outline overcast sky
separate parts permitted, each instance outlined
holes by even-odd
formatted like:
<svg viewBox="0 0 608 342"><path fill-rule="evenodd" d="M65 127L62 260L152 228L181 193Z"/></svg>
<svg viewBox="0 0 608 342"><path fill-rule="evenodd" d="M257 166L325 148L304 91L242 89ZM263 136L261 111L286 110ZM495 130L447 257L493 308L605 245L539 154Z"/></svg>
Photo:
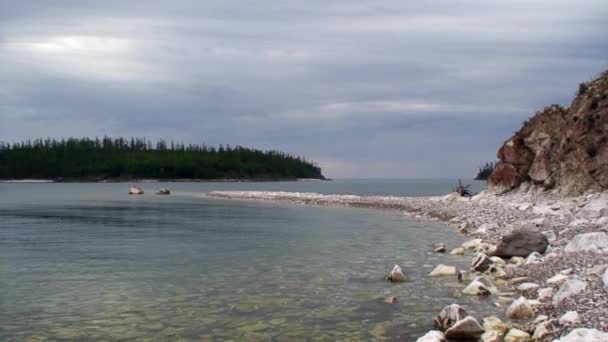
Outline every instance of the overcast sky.
<svg viewBox="0 0 608 342"><path fill-rule="evenodd" d="M287 151L318 162L328 177L471 177L480 163L494 159L498 146L538 109L553 103L568 105L580 81L590 79L608 67L608 0L414 1L396 0L354 1L309 0L288 1L200 0L182 1L86 0L30 1L0 0L0 140L9 141L40 137L99 136L133 136L170 139L188 143L226 144Z"/></svg>

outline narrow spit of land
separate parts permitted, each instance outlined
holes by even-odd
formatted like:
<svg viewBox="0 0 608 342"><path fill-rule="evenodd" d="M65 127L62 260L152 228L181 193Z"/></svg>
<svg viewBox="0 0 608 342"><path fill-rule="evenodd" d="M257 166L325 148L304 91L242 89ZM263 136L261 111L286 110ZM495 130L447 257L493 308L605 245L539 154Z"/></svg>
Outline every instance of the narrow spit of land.
<svg viewBox="0 0 608 342"><path fill-rule="evenodd" d="M591 332L603 338L608 338L608 321L608 193L598 193L575 197L564 197L558 194L540 190L532 186L524 186L520 190L501 195L495 195L485 191L469 199L455 194L436 197L396 197L341 195L325 195L314 193L248 191L216 191L208 193L209 197L232 199L278 201L311 205L361 207L399 210L420 220L428 219L441 221L475 239L464 245L474 251L490 255L506 234L521 230L541 233L547 237L549 245L544 255L533 255L525 259L517 258L501 261L494 257L494 274L470 271L470 278L474 275L484 276L496 285L504 285L516 295L509 298L496 295L495 304L507 308L519 295L527 298L534 311L534 316L530 319L507 322L507 326L526 332L536 341L551 341L569 334L581 333L581 328L598 329ZM582 289L571 291L566 288L570 281L582 284ZM576 243L586 237L592 241L585 244ZM557 302L555 296L561 296ZM520 286L522 282L529 285Z"/></svg>

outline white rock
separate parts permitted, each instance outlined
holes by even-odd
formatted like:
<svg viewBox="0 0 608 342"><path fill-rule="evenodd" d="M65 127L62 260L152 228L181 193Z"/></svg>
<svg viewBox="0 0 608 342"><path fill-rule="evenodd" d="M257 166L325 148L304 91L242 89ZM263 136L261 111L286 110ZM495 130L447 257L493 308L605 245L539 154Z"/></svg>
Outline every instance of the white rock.
<svg viewBox="0 0 608 342"><path fill-rule="evenodd" d="M428 275L430 276L451 276L456 275L456 268L453 266L448 266L440 264L441 265L436 266L434 270Z"/></svg>
<svg viewBox="0 0 608 342"><path fill-rule="evenodd" d="M507 309L506 313L508 318L515 319L523 319L530 318L534 316L534 312L532 307L526 299L526 298L522 296L513 302Z"/></svg>
<svg viewBox="0 0 608 342"><path fill-rule="evenodd" d="M560 273L561 274L565 275L569 275L571 274L573 270L572 268L568 268L568 269L561 270Z"/></svg>
<svg viewBox="0 0 608 342"><path fill-rule="evenodd" d="M506 265L506 261L505 260L501 258L496 256L491 256L490 259L494 264L501 265Z"/></svg>
<svg viewBox="0 0 608 342"><path fill-rule="evenodd" d="M535 283L527 282L525 283L520 284L515 288L520 291L524 291L532 289L535 289L539 287L539 285Z"/></svg>
<svg viewBox="0 0 608 342"><path fill-rule="evenodd" d="M578 252L587 251L601 253L608 253L608 234L601 232L594 232L590 233L586 233L577 235L569 242L565 248L565 252Z"/></svg>
<svg viewBox="0 0 608 342"><path fill-rule="evenodd" d="M521 257L513 257L508 261L512 264L519 266L523 265L525 263L525 259Z"/></svg>
<svg viewBox="0 0 608 342"><path fill-rule="evenodd" d="M429 331L423 336L417 339L416 342L444 342L446 341L445 337L443 333L439 331Z"/></svg>
<svg viewBox="0 0 608 342"><path fill-rule="evenodd" d="M584 207L579 210L579 213L585 217L591 219L597 219L604 216L608 215L608 200L604 197L594 199L590 200Z"/></svg>
<svg viewBox="0 0 608 342"><path fill-rule="evenodd" d="M525 264L527 265L541 263L543 259L543 257L540 253L536 252L532 252L526 259Z"/></svg>
<svg viewBox="0 0 608 342"><path fill-rule="evenodd" d="M517 208L522 211L526 211L532 208L533 206L533 204L531 203L521 203Z"/></svg>
<svg viewBox="0 0 608 342"><path fill-rule="evenodd" d="M486 332L492 331L496 331L500 336L504 336L509 329L509 326L497 317L495 316L490 316L483 319L483 327Z"/></svg>
<svg viewBox="0 0 608 342"><path fill-rule="evenodd" d="M608 341L608 333L600 331L596 329L583 328L579 328L573 330L566 336L558 340L554 340L553 342L604 342Z"/></svg>
<svg viewBox="0 0 608 342"><path fill-rule="evenodd" d="M601 265L596 265L586 270L586 274L599 276L601 277L603 272L607 269L607 265L605 264L599 264Z"/></svg>
<svg viewBox="0 0 608 342"><path fill-rule="evenodd" d="M394 266L390 273L388 277L388 280L395 282L399 282L407 280L407 279L403 271L399 265L394 265Z"/></svg>
<svg viewBox="0 0 608 342"><path fill-rule="evenodd" d="M538 315L533 322L534 324L538 324L543 322L549 319L549 317L545 315Z"/></svg>
<svg viewBox="0 0 608 342"><path fill-rule="evenodd" d="M556 274L556 275L546 280L546 283L549 284L560 284L567 280L569 277L565 275L561 274Z"/></svg>
<svg viewBox="0 0 608 342"><path fill-rule="evenodd" d="M604 273L602 278L604 286L604 288L608 290L608 268L607 268Z"/></svg>
<svg viewBox="0 0 608 342"><path fill-rule="evenodd" d="M556 253L554 252L550 252L552 253L549 253L545 255L543 260L546 261L551 260L551 259L559 257L560 256Z"/></svg>
<svg viewBox="0 0 608 342"><path fill-rule="evenodd" d="M543 231L542 234L546 236L549 242L554 241L555 241L557 237L555 233L552 231ZM548 253L546 250L545 253Z"/></svg>
<svg viewBox="0 0 608 342"><path fill-rule="evenodd" d="M562 315L559 320L559 323L563 325L571 325L579 321L581 319L580 318L579 314L575 311L569 311Z"/></svg>
<svg viewBox="0 0 608 342"><path fill-rule="evenodd" d="M558 304L565 299L576 295L584 290L587 286L587 282L577 279L569 279L560 286L560 288L553 298L554 305Z"/></svg>
<svg viewBox="0 0 608 342"><path fill-rule="evenodd" d="M482 239L478 238L479 239L473 239L463 243L462 246L463 248L468 249L478 249L481 247L482 243Z"/></svg>
<svg viewBox="0 0 608 342"><path fill-rule="evenodd" d="M545 288L538 290L538 300L542 302L547 301L553 296L553 293L554 291L552 287L549 287Z"/></svg>

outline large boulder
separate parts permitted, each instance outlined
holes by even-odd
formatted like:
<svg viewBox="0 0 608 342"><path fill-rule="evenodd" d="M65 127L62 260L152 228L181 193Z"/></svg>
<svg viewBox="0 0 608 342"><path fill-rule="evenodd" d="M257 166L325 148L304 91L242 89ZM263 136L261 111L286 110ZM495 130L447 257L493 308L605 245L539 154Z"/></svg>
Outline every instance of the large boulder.
<svg viewBox="0 0 608 342"><path fill-rule="evenodd" d="M544 253L549 245L547 237L540 233L520 230L504 236L492 255L504 258L516 257L526 257L534 252Z"/></svg>
<svg viewBox="0 0 608 342"><path fill-rule="evenodd" d="M461 306L457 304L452 304L443 308L440 312L434 319L434 326L443 331L448 329L452 326L458 321L462 320L467 314L465 310Z"/></svg>
<svg viewBox="0 0 608 342"><path fill-rule="evenodd" d="M572 330L568 335L558 340L553 341L556 342L604 342L608 341L608 333L600 331L596 329L582 328Z"/></svg>
<svg viewBox="0 0 608 342"><path fill-rule="evenodd" d="M394 282L399 282L406 281L407 279L400 266L395 264L393 268L387 277L388 280Z"/></svg>
<svg viewBox="0 0 608 342"><path fill-rule="evenodd" d="M608 234L601 232L593 232L591 233L587 233L576 235L572 239L567 245L564 250L566 252L582 252L584 251L600 253L608 253Z"/></svg>
<svg viewBox="0 0 608 342"><path fill-rule="evenodd" d="M531 318L535 315L532 307L525 297L520 297L511 304L507 309L506 313L508 318L513 319L526 319Z"/></svg>
<svg viewBox="0 0 608 342"><path fill-rule="evenodd" d="M449 340L476 340L484 333L484 329L482 327L475 318L471 316L468 316L463 319L457 322L445 332L445 337Z"/></svg>
<svg viewBox="0 0 608 342"><path fill-rule="evenodd" d="M560 303L564 300L571 297L576 295L585 290L587 286L587 282L574 278L568 280L561 285L558 291L553 298L553 304L556 305Z"/></svg>

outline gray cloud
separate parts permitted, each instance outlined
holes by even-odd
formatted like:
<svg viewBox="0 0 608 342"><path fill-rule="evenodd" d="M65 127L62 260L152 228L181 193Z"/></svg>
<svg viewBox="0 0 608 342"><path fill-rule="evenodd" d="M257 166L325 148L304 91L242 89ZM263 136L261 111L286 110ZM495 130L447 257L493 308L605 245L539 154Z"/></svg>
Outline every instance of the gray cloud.
<svg viewBox="0 0 608 342"><path fill-rule="evenodd" d="M608 66L607 24L608 4L601 0L580 1L574 7L570 1L454 1L410 2L284 1L53 1L19 2L0 0L0 140L14 140L43 136L132 135L211 144L235 144L285 150L318 161L331 177L349 176L402 177L470 176L478 164L493 159L497 146L516 129L524 118L551 102L567 105L580 81L589 79Z"/></svg>

